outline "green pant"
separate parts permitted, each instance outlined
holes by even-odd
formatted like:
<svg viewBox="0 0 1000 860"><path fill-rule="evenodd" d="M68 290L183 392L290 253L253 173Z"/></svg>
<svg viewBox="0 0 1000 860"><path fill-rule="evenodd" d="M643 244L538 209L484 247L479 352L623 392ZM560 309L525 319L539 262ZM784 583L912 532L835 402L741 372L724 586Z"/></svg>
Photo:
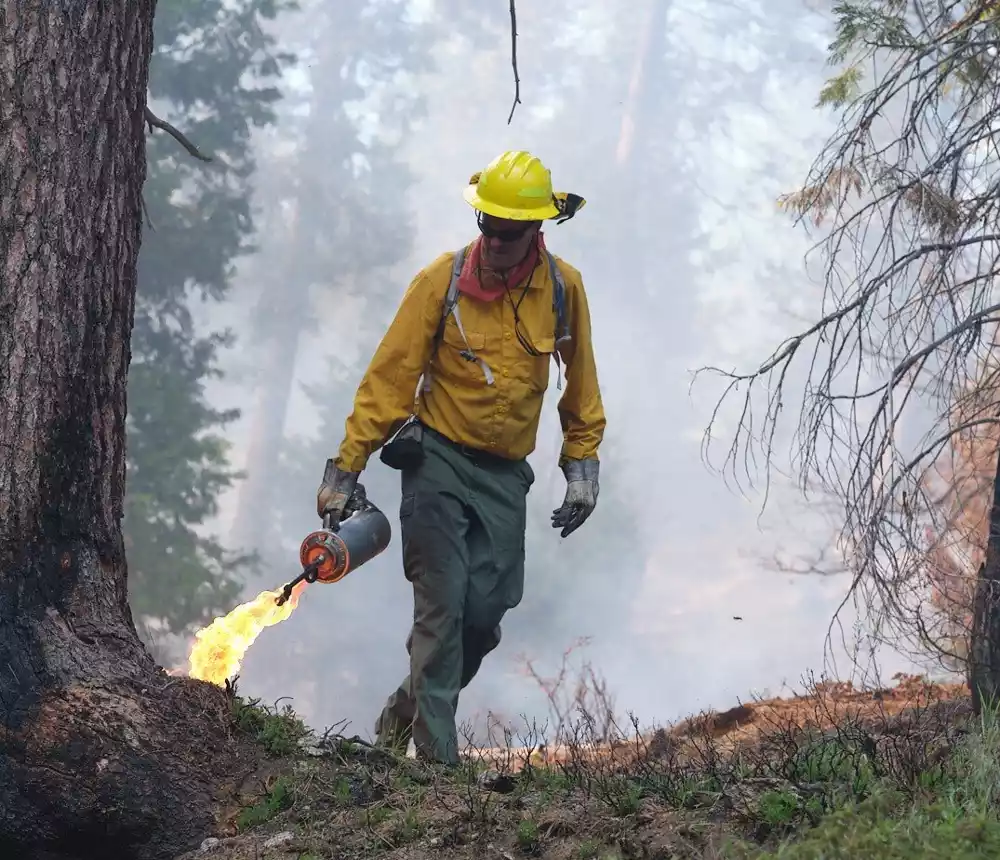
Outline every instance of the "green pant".
<svg viewBox="0 0 1000 860"><path fill-rule="evenodd" d="M429 431L424 436L424 461L418 468L403 472L400 516L404 573L414 588L414 622L406 643L411 671L388 700L375 726L380 742L402 745L412 736L420 758L447 763L457 763L459 750L455 718L460 692L477 673L484 657L500 643L500 623L506 611L518 605L523 595L526 496L535 478L527 461L510 461L469 455Z"/></svg>

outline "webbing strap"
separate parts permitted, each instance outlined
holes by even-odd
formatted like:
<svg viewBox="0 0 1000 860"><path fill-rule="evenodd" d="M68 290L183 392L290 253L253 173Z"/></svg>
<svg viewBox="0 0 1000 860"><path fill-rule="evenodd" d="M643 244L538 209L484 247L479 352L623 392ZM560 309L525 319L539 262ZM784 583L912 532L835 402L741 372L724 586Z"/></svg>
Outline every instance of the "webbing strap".
<svg viewBox="0 0 1000 860"><path fill-rule="evenodd" d="M455 252L449 284L443 304L442 313L434 337L431 354L432 358L436 351L443 336L446 321L453 307L457 305L458 291L458 282L464 262L467 248L463 247ZM423 372L420 387L424 392L429 392L431 383L431 374L428 366Z"/></svg>
<svg viewBox="0 0 1000 860"><path fill-rule="evenodd" d="M444 300L441 317L435 335L432 354L436 351L443 335L448 316L453 315L460 334L467 348L460 353L467 360L477 362L482 369L488 385L493 385L495 381L492 371L484 360L476 355L470 345L460 318L458 283L464 263L467 249L463 246L454 255L450 281ZM553 286L553 309L556 315L556 336L553 357L557 367L557 390L562 388L561 362L558 350L559 344L572 340L568 323L565 298L565 282L559 270L554 256L546 250L550 275ZM422 377L421 387L424 392L430 391L430 368L424 370Z"/></svg>
<svg viewBox="0 0 1000 860"><path fill-rule="evenodd" d="M556 325L556 344L571 340L571 336L568 325L565 300L565 282L552 254L546 251L548 259L551 279L553 283L553 307L556 313L557 320Z"/></svg>
<svg viewBox="0 0 1000 860"><path fill-rule="evenodd" d="M461 321L458 302L457 301L452 304L450 313L454 316L457 327L466 345L466 349L460 353L465 360L477 362L483 371L488 385L493 385L495 381L492 371L483 358L476 356L469 343Z"/></svg>
<svg viewBox="0 0 1000 860"><path fill-rule="evenodd" d="M565 298L565 283L556 263L554 256L546 251L548 258L550 273L553 284L553 305L556 315L556 338L553 356L557 369L557 390L562 390L562 372L561 361L558 349L559 345L572 339L569 330L566 311Z"/></svg>

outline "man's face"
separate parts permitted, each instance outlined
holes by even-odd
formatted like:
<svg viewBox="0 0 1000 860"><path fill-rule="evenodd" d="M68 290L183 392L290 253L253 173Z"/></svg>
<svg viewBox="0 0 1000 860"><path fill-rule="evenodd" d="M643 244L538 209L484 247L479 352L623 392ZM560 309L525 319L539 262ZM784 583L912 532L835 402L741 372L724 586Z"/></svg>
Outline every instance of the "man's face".
<svg viewBox="0 0 1000 860"><path fill-rule="evenodd" d="M502 272L519 264L525 257L541 225L538 221L527 222L499 218L483 213L478 217L480 229L483 234L483 259L486 266L491 269Z"/></svg>

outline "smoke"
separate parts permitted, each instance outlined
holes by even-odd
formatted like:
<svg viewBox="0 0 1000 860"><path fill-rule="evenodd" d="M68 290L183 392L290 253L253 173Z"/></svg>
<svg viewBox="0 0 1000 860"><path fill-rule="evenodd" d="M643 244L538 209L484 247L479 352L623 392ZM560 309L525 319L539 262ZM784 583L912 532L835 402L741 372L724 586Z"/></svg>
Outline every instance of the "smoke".
<svg viewBox="0 0 1000 860"><path fill-rule="evenodd" d="M212 530L263 536L264 573L246 586L247 597L296 575L298 542L317 525L313 501L325 458L335 452L356 384L405 286L420 267L475 235L474 215L460 197L469 176L506 148L532 149L550 166L557 187L585 195L588 205L571 223L546 229L548 247L581 270L590 300L599 373L608 416L600 503L590 522L564 543L548 527L548 513L562 499L555 389L550 390L535 452L525 598L504 623L504 640L461 699L460 719L484 710L544 718L545 698L521 669L522 654L544 671L557 670L564 650L579 636L593 637L584 655L606 678L619 706L647 721L677 719L696 709L797 684L808 670L823 670L825 628L848 586L844 578L789 577L759 563L780 545L808 550L831 536L787 486L774 488L776 509L760 518L761 493L739 494L703 465L700 446L718 390L709 379L690 390L692 370L707 363L727 368L760 360L781 334L816 308L819 292L801 263L809 241L774 204L778 195L797 186L830 129L830 117L813 108L823 80L830 22L794 0L783 0L780 10L747 0L722 5L695 1L518 3L521 104L507 125L513 86L504 8L467 38L452 3L409 3L407 26L422 26L428 64L373 87L350 109L356 123L391 151L405 173L374 172L359 154L353 181L385 212L331 258L313 284L279 282L292 316L301 322L284 414L263 416L308 446L280 457L263 486L233 488ZM363 735L407 669L404 645L413 606L399 560L398 477L374 458L364 478L370 497L389 514L395 533L388 551L337 585L309 587L292 619L264 632L248 654L240 681L244 692L269 700L288 695L310 724L327 725L346 718ZM209 395L219 407L240 406L245 413L230 435L235 463L253 475L252 440L260 421L261 385L274 360L257 297L263 271L293 274L288 230L273 229L258 236L259 253L239 266L234 300L201 320L207 327L224 318L240 335ZM302 97L304 116L326 118L342 113L339 73L364 79L364 69L333 57L336 28L325 41L312 35L319 27L309 8L276 24L289 48L308 46L314 59L284 86ZM323 154L336 128L316 122L311 142L317 157L259 181L256 206L272 216L291 187L307 188L340 166ZM354 191L339 189L340 197L299 195L296 222L331 238L356 216ZM406 245L403 256L384 271L352 258ZM273 135L258 141L262 171L277 169ZM404 123L396 106L417 94L424 114Z"/></svg>

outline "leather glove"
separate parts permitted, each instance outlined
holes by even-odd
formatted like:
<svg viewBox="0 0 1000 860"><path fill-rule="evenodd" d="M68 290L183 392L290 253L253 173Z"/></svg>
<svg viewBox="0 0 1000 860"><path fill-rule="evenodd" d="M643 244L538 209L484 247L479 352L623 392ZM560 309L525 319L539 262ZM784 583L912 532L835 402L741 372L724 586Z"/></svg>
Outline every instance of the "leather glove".
<svg viewBox="0 0 1000 860"><path fill-rule="evenodd" d="M552 528L562 529L560 537L565 538L582 525L595 508L599 492L599 461L595 459L580 460L566 459L561 467L567 482L566 494L562 506L552 512Z"/></svg>
<svg viewBox="0 0 1000 860"><path fill-rule="evenodd" d="M358 485L358 480L360 473L342 471L335 466L333 459L327 459L326 466L322 482L317 490L317 512L321 519L329 515L332 523L337 524L344 518L345 511Z"/></svg>

